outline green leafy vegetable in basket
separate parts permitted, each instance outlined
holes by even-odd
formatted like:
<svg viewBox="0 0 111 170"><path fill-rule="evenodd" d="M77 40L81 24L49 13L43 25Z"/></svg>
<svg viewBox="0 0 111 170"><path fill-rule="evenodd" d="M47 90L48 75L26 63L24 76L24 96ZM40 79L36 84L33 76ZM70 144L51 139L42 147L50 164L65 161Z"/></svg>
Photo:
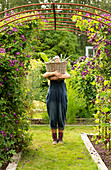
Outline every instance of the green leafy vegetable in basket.
<svg viewBox="0 0 111 170"><path fill-rule="evenodd" d="M54 58L56 57L56 56L52 59L47 57L47 55L45 53L41 52L37 54L41 55L40 56L44 61L45 62L55 62ZM60 61L64 61L68 60L71 56L70 54L70 56L66 58L66 55L62 56L62 55L61 53ZM59 56L58 55L58 57L59 57Z"/></svg>
<svg viewBox="0 0 111 170"><path fill-rule="evenodd" d="M41 52L37 54L41 55L40 56L44 61L45 62L49 62L49 60L46 54L42 52Z"/></svg>

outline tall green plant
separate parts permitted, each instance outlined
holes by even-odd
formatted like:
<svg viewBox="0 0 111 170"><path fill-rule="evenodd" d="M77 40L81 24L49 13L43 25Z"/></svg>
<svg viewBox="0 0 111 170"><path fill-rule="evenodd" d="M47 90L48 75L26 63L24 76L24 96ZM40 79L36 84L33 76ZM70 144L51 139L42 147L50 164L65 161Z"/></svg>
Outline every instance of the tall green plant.
<svg viewBox="0 0 111 170"><path fill-rule="evenodd" d="M70 84L69 86L67 82L67 87L68 101L67 116L67 122L72 124L73 123L75 122L77 118L83 118L90 117L90 114L89 116L86 108L86 101L84 97L84 94L80 93L78 89L76 88L75 90Z"/></svg>
<svg viewBox="0 0 111 170"><path fill-rule="evenodd" d="M47 72L46 71L45 64L43 62L42 63L40 59L38 60L32 59L30 63L30 70L27 77L27 81L25 83L27 84L27 88L29 89L27 93L28 97L29 95L29 99L32 103L33 100L37 100L40 101L45 102L47 90L48 88L48 83L46 79L44 78L43 77L43 73Z"/></svg>

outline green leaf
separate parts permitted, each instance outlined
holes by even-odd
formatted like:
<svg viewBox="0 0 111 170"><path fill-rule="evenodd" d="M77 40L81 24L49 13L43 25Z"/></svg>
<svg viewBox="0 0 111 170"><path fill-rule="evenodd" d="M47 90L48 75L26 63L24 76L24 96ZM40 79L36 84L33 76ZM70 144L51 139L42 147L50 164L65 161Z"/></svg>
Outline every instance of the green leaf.
<svg viewBox="0 0 111 170"><path fill-rule="evenodd" d="M107 93L105 92L103 92L98 95L101 97L103 97L107 95Z"/></svg>
<svg viewBox="0 0 111 170"><path fill-rule="evenodd" d="M95 123L99 123L99 119L97 119L96 118Z"/></svg>
<svg viewBox="0 0 111 170"><path fill-rule="evenodd" d="M40 54L41 58L46 62L50 61L49 60L46 54L41 52L37 54Z"/></svg>
<svg viewBox="0 0 111 170"><path fill-rule="evenodd" d="M111 94L111 90L109 88L107 91L108 94Z"/></svg>
<svg viewBox="0 0 111 170"><path fill-rule="evenodd" d="M77 16L75 15L72 16L72 21L76 22L75 21L77 20Z"/></svg>
<svg viewBox="0 0 111 170"><path fill-rule="evenodd" d="M15 150L11 150L10 153L14 154L12 155L16 154Z"/></svg>
<svg viewBox="0 0 111 170"><path fill-rule="evenodd" d="M93 82L90 83L93 85L95 85L96 84L94 80Z"/></svg>
<svg viewBox="0 0 111 170"><path fill-rule="evenodd" d="M106 107L105 107L101 110L106 113L106 112L110 111L110 109Z"/></svg>
<svg viewBox="0 0 111 170"><path fill-rule="evenodd" d="M2 167L2 163L0 161L0 167Z"/></svg>
<svg viewBox="0 0 111 170"><path fill-rule="evenodd" d="M109 82L110 81L106 80L104 82L104 86L106 86Z"/></svg>

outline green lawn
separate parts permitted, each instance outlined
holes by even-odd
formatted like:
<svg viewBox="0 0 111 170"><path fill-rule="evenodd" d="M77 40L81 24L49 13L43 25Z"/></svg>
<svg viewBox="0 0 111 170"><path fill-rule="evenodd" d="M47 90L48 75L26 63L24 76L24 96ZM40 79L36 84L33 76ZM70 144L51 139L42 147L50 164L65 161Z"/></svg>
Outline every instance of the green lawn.
<svg viewBox="0 0 111 170"><path fill-rule="evenodd" d="M81 138L81 133L94 133L94 131L93 127L89 126L67 126L65 127L64 136L64 144L62 144L52 145L51 131L48 125L44 126L32 125L29 132L33 134L33 139L32 144L26 149L28 150L24 152L26 153L22 153L22 157L19 162L17 170L22 170L20 169L27 170L76 170L98 170L97 166L93 161L84 144Z"/></svg>
<svg viewBox="0 0 111 170"><path fill-rule="evenodd" d="M43 115L47 113L43 112L37 112L35 113L34 113L32 118L43 118Z"/></svg>

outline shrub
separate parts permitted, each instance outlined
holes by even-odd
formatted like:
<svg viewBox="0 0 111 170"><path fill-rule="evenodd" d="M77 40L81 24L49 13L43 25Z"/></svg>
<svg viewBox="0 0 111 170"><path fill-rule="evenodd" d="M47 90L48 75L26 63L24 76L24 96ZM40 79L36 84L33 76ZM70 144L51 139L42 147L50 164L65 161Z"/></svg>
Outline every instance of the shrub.
<svg viewBox="0 0 111 170"><path fill-rule="evenodd" d="M78 88L80 93L81 92L84 93L84 96L86 100L86 104L87 110L88 112L92 112L92 110L94 111L93 113L89 113L93 115L95 112L94 109L92 109L90 109L95 107L96 94L97 94L96 86L95 86L91 83L93 82L95 78L94 76L94 72L92 69L92 75L89 71L89 68L93 68L95 63L95 58L91 58L83 56L81 57L77 61L73 63L73 70L75 71L72 71L73 75L73 78L71 79L72 85L73 83L74 88Z"/></svg>
<svg viewBox="0 0 111 170"><path fill-rule="evenodd" d="M96 123L100 123L98 124L99 130L98 134L102 136L100 140L104 141L105 144L109 144L109 150L111 149L110 142L110 132L111 112L111 106L110 102L111 94L111 67L110 69L111 63L111 15L107 13L102 13L102 11L95 11L96 16L92 16L91 13L86 13L86 18L82 18L81 13L80 11L79 16L74 15L73 17L72 17L76 24L76 26L80 28L80 30L86 30L88 34L89 42L95 47L92 49L96 49L95 61L94 62L93 69L92 67L88 68L88 72L92 75L94 74L94 81L91 83L96 87L97 91L96 100L95 102L97 111L95 115L96 121ZM106 149L107 147L108 145L106 145ZM89 18L90 15L90 20Z"/></svg>
<svg viewBox="0 0 111 170"><path fill-rule="evenodd" d="M43 25L42 18L42 16L40 20L33 20L33 16L31 21L28 24L24 21L26 20L25 18L12 23L8 24L8 27L3 28L5 31L0 33L0 97L1 95L0 102L0 156L0 168L4 162L6 162L5 163L9 161L11 156L23 148L27 145L31 138L28 133L29 122L27 118L25 113L26 113L25 109L27 106L27 97L28 99L27 92L28 90L26 86L23 85L23 81L25 81L29 67L31 55L27 54L29 53L24 53L24 52L26 45L26 41L30 36L30 30L38 27L38 25L40 29L40 24ZM5 20L1 22L1 25L5 24L9 22L9 20ZM20 18L18 17L25 16L25 14L23 15L19 15L15 17L19 19ZM10 16L11 21L16 18L14 18ZM30 13L29 15L29 20L30 18ZM0 30L3 31L2 29Z"/></svg>
<svg viewBox="0 0 111 170"><path fill-rule="evenodd" d="M70 87L72 86L66 86L68 87L67 90L68 101L67 114L67 122L70 123L74 123L74 120L75 122L77 118L91 117L88 115L87 116L88 111L87 113L86 106L86 100L84 98L84 94L80 94L78 90L79 89L74 89Z"/></svg>
<svg viewBox="0 0 111 170"><path fill-rule="evenodd" d="M89 59L84 56L82 56L75 62L73 62L71 61L72 70L70 71L71 77L72 78L67 81L68 97L69 102L69 106L68 106L69 110L71 108L72 108L72 110L70 114L76 118L80 117L81 118L86 118L93 117L93 113L94 115L96 110L95 105L96 96L97 92L95 87L92 83L94 80L94 76L93 74L91 75L88 70L88 67L92 67L93 66L92 63L94 62L94 58ZM80 102L75 105L74 102L76 103L77 100ZM74 109L76 106L76 108L74 111L72 107L73 105ZM81 108L82 105L82 112L80 108ZM76 111L77 108L77 113Z"/></svg>
<svg viewBox="0 0 111 170"><path fill-rule="evenodd" d="M29 100L31 101L36 100L43 102L45 102L47 90L48 88L48 81L43 77L43 73L47 72L46 71L45 64L39 60L32 59L30 62L30 69L28 73L27 80L25 83L27 84L28 91L27 95L29 96Z"/></svg>

